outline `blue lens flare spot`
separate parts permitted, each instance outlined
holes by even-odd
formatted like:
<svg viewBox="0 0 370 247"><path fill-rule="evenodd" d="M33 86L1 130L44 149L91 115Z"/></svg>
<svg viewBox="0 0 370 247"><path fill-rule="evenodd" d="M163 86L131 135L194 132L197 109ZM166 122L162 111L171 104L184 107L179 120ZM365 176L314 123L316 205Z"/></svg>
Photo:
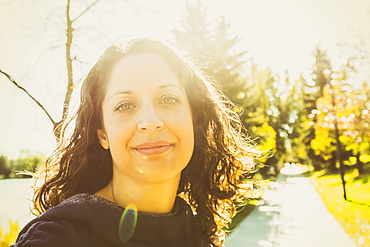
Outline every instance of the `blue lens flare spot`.
<svg viewBox="0 0 370 247"><path fill-rule="evenodd" d="M129 204L124 211L121 217L119 225L119 236L121 241L124 242L128 242L134 233L137 221L137 207L133 204Z"/></svg>

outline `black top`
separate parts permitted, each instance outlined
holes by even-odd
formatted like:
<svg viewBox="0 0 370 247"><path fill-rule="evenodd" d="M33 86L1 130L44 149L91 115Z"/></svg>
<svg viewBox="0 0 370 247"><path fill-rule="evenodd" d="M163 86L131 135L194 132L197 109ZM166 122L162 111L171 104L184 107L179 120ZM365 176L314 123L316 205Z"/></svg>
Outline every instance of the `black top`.
<svg viewBox="0 0 370 247"><path fill-rule="evenodd" d="M212 245L207 243L201 235L195 222L194 216L188 204L182 198L177 197L173 211L166 214L158 214L142 212L138 212L128 209L126 210L118 205L101 197L95 196L88 194L77 194L45 212L45 213L29 222L20 232L16 242L12 247L38 247L49 246L56 247L63 246L80 247L84 246L93 247L109 247L113 246L132 247L164 247L168 246L189 247L208 247Z"/></svg>

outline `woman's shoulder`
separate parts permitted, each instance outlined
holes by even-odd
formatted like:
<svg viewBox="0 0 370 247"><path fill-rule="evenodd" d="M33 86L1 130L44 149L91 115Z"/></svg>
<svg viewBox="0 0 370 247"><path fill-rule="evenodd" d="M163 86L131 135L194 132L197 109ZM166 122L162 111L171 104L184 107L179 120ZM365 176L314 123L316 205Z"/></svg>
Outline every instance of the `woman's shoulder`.
<svg viewBox="0 0 370 247"><path fill-rule="evenodd" d="M84 236L88 236L84 232L84 228L75 223L70 222L65 220L53 221L48 221L36 220L30 222L19 234L17 241L13 246L15 247L32 246L84 246L86 240Z"/></svg>
<svg viewBox="0 0 370 247"><path fill-rule="evenodd" d="M88 246L92 247L103 246L122 246L121 238L120 234L125 231L126 220L121 221L125 209L101 197L87 194L78 194L68 199L56 206L48 210L43 214L33 220L23 228L18 237L17 242L13 247L53 246ZM165 214L156 214L152 213L138 212L134 221L135 229L130 241L125 243L124 246L137 246L137 242L145 246L209 246L204 240L197 229L197 225L190 207L183 199L177 198L173 212ZM131 228L126 232L132 232Z"/></svg>
<svg viewBox="0 0 370 247"><path fill-rule="evenodd" d="M27 224L20 232L14 247L33 246L85 246L94 239L95 244L105 242L104 238L106 231L113 229L118 225L118 221L123 209L117 205L99 197L87 194L78 194L73 196L56 206L48 210L44 213ZM105 243L104 246L111 246ZM98 245L88 245L91 246L100 246Z"/></svg>

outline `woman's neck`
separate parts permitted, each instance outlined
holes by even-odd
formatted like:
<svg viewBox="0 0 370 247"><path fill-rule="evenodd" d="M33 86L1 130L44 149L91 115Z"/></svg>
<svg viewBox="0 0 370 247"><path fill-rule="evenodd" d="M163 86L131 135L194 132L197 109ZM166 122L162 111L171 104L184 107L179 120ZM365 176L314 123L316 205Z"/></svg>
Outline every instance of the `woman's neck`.
<svg viewBox="0 0 370 247"><path fill-rule="evenodd" d="M109 184L94 195L100 196L113 202L123 207L125 207L130 204L134 204L139 211L154 213L169 213L173 208L177 193L178 186L180 178L180 173L179 176L170 180L157 182L139 181L135 181L128 177L114 176Z"/></svg>

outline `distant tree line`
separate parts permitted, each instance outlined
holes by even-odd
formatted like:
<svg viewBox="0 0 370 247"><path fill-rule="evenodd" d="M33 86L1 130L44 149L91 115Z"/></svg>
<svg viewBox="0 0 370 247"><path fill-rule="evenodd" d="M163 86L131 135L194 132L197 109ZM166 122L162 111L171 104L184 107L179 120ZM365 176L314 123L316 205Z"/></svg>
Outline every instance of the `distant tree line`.
<svg viewBox="0 0 370 247"><path fill-rule="evenodd" d="M45 161L45 156L40 153L35 154L27 150L22 150L19 157L15 159L11 159L4 155L0 155L0 179L13 178L19 178L30 177L30 174L35 172L38 167Z"/></svg>

